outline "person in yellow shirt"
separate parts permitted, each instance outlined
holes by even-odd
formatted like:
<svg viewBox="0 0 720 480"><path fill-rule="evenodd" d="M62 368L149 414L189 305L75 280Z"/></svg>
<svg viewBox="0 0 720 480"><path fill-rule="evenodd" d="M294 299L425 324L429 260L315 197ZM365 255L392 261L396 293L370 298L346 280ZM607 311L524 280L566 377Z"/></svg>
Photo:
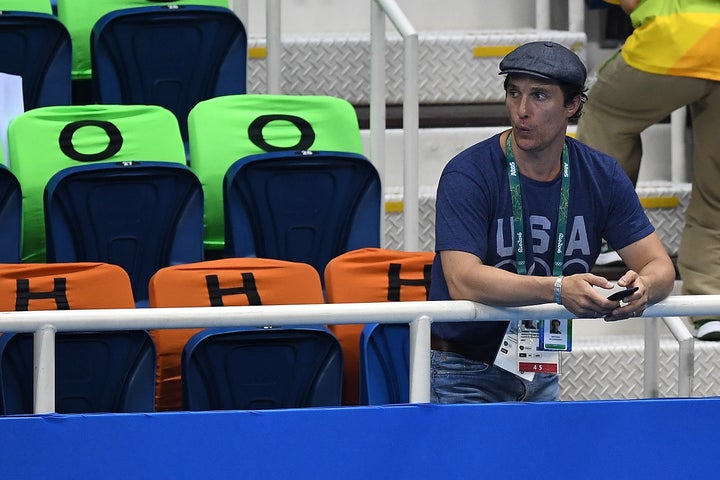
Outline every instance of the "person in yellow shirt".
<svg viewBox="0 0 720 480"><path fill-rule="evenodd" d="M621 48L610 57L597 71L597 78L590 90L584 112L578 123L577 139L616 158L633 182L637 182L642 153L641 132L670 115L676 109L687 106L691 117L693 137L693 178L691 200L686 213L686 223L678 255L678 268L683 284L683 294L720 294L720 152L720 7L720 0L605 0L609 3L619 4L630 16L634 29ZM705 340L720 340L720 317L712 318L692 318L697 330L697 338Z"/></svg>

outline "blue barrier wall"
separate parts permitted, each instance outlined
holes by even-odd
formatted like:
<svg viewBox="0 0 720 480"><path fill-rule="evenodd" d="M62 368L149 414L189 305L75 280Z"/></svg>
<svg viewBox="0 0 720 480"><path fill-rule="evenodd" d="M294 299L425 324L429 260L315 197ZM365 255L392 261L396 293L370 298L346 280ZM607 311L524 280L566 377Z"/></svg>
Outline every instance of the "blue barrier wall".
<svg viewBox="0 0 720 480"><path fill-rule="evenodd" d="M720 423L720 398L530 404L451 405L445 406L424 404L381 407L354 407L290 410L99 415L57 415L0 417L0 478L5 479L115 479L160 478L336 479L373 478L411 479L430 478L569 478L576 479L718 478L716 436Z"/></svg>

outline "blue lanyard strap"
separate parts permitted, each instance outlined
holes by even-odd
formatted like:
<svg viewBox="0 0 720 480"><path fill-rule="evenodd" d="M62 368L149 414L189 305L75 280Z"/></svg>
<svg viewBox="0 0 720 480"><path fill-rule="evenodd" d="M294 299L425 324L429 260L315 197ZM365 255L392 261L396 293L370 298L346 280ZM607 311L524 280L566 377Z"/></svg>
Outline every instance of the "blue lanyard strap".
<svg viewBox="0 0 720 480"><path fill-rule="evenodd" d="M514 240L517 272L522 275L527 274L527 269L521 189L519 178L519 170L513 153L511 139L513 134L509 134L506 143L506 158L508 166L508 175L513 212ZM561 185L557 223L556 244L554 250L553 275L558 276L562 274L564 259L565 242L569 201L570 179L570 166L568 148L565 142L562 152Z"/></svg>

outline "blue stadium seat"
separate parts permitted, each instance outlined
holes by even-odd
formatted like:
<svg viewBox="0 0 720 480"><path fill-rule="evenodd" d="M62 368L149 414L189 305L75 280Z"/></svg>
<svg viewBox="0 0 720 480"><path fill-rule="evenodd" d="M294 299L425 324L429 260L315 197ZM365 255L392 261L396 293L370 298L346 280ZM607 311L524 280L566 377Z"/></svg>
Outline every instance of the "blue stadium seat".
<svg viewBox="0 0 720 480"><path fill-rule="evenodd" d="M199 261L203 260L203 198L201 184L193 172L185 165L169 162L121 162L92 164L69 167L55 174L46 185L44 198L47 257L49 262L97 261L120 265L129 273L137 306L148 306L148 283L152 275L161 268L172 265Z"/></svg>
<svg viewBox="0 0 720 480"><path fill-rule="evenodd" d="M405 324L366 324L362 331L360 339L360 405L377 405L405 403L409 403L409 326Z"/></svg>
<svg viewBox="0 0 720 480"><path fill-rule="evenodd" d="M228 170L224 179L225 246L226 256L255 256L300 262L312 264L322 276L326 265L331 259L345 252L363 247L379 247L380 237L381 192L379 175L370 161L363 155L345 152L316 151L312 152L279 151L247 156L234 163Z"/></svg>
<svg viewBox="0 0 720 480"><path fill-rule="evenodd" d="M55 409L58 413L133 412L152 412L154 408L155 366L155 348L148 331L121 331L68 333L64 332L56 334L56 392ZM33 333L3 333L0 337L0 414L33 414Z"/></svg>
<svg viewBox="0 0 720 480"><path fill-rule="evenodd" d="M183 348L182 375L183 407L187 410L269 409L329 406L339 406L341 402L342 376L342 353L339 342L326 327L310 327L276 328L250 328L208 329L194 335Z"/></svg>
<svg viewBox="0 0 720 480"><path fill-rule="evenodd" d="M175 114L179 122L183 139L187 142L187 119L189 111L200 101L218 96L246 93L247 57L247 34L241 21L230 8L207 6L171 5L122 9L105 14L93 27L90 41L92 66L93 96L99 104L146 104L163 106Z"/></svg>
<svg viewBox="0 0 720 480"><path fill-rule="evenodd" d="M364 150L356 111L350 103L340 98L324 95L291 95L243 94L218 97L200 102L193 108L188 117L190 160L190 165L203 184L205 195L205 244L208 251L221 254L225 243L223 195L223 180L228 170L237 160L248 156L270 152L299 150L348 152L363 154Z"/></svg>
<svg viewBox="0 0 720 480"><path fill-rule="evenodd" d="M0 263L17 263L21 261L22 236L22 194L19 182L13 173L9 169L0 163L0 232Z"/></svg>
<svg viewBox="0 0 720 480"><path fill-rule="evenodd" d="M155 365L155 346L149 333L145 331L115 331L93 332L60 332L55 335L55 411L63 413L114 412L152 412L154 403ZM127 273L118 266L105 263L72 262L68 263L28 263L0 264L0 311L82 310L112 308L135 308L131 286ZM34 341L32 333L4 332L0 337L0 414L22 414L33 413L34 371Z"/></svg>
<svg viewBox="0 0 720 480"><path fill-rule="evenodd" d="M164 308L319 304L325 303L319 273L311 265L274 259L241 257L243 258L227 258L166 267L158 271L150 281L150 306ZM200 329L160 329L151 331L158 355L157 388L156 410L161 411L182 409L182 351L188 342ZM263 345L265 338L272 339L275 334L275 329L253 330L257 345ZM248 362L252 366L269 359L265 354L279 354L282 362L285 358L285 352L272 349L263 351L259 360ZM283 334L289 338L293 336L295 331L292 327L283 329ZM251 340L241 336L239 344L248 351L244 346ZM303 339L307 335L302 327L297 332ZM274 391L275 385L269 384L269 390ZM262 337L266 333L271 337Z"/></svg>
<svg viewBox="0 0 720 480"><path fill-rule="evenodd" d="M406 251L378 248L364 248L345 253L332 259L324 271L326 299L327 303L427 301L430 289L432 264L435 254L427 251ZM343 405L368 404L368 391L372 404L403 403L408 401L408 354L407 325L338 324L328 326L342 344L344 357Z"/></svg>
<svg viewBox="0 0 720 480"><path fill-rule="evenodd" d="M63 24L51 14L37 12L0 10L0 72L17 75L23 77L23 98L25 110L29 110L37 107L70 104L72 94L71 61L71 42L69 33Z"/></svg>

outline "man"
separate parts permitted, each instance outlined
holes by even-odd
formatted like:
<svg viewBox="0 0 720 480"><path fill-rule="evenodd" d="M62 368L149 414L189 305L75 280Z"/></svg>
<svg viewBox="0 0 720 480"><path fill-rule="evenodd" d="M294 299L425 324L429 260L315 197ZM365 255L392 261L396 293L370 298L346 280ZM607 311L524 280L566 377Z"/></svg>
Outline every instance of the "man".
<svg viewBox="0 0 720 480"><path fill-rule="evenodd" d="M556 319L552 319L554 320L551 320L551 324L549 332L551 334L563 334L560 330L560 321Z"/></svg>
<svg viewBox="0 0 720 480"><path fill-rule="evenodd" d="M580 114L585 97L586 70L581 60L567 48L554 42L532 42L515 49L500 62L500 73L505 75L506 104L512 129L465 149L446 165L438 185L436 216L436 254L432 271L430 300L463 299L496 306L533 305L557 301L579 317L600 317L613 321L641 315L647 306L666 297L673 290L674 267L638 200L631 182L614 159L565 136L569 120ZM508 371L493 364L509 325L507 321L462 323L434 322L432 329L432 401L442 403L557 400L558 382L556 374ZM608 299L593 287L614 288L607 279L589 273L599 253L603 237L614 247L629 268L616 283L623 287L638 286L638 290L622 303Z"/></svg>
<svg viewBox="0 0 720 480"><path fill-rule="evenodd" d="M720 0L612 0L607 3L618 3L629 14L635 29L622 48L602 65L592 88L586 112L578 124L577 139L615 157L634 183L638 180L642 155L641 133L648 127L663 120L677 109L687 105L692 120L694 173L691 200L686 212L686 222L678 254L678 266L684 294L720 294L720 190L717 185L720 178L720 137L718 130L720 119ZM720 340L720 317L693 317L698 339L703 340Z"/></svg>

